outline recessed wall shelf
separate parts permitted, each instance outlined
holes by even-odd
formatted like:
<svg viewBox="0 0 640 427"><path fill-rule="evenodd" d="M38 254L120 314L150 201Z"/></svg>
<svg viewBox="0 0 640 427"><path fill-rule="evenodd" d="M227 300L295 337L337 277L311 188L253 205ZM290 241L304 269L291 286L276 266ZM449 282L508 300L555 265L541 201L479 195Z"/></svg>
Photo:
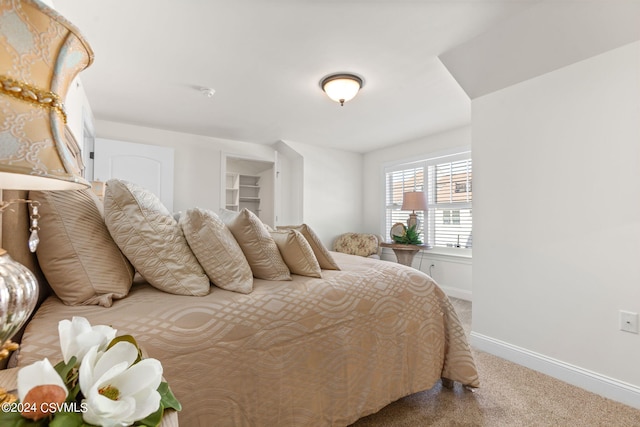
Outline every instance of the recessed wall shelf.
<svg viewBox="0 0 640 427"><path fill-rule="evenodd" d="M248 175L230 172L226 173L226 209L237 211L247 208L259 216L260 206L260 192L261 188L259 184L260 180L259 176Z"/></svg>

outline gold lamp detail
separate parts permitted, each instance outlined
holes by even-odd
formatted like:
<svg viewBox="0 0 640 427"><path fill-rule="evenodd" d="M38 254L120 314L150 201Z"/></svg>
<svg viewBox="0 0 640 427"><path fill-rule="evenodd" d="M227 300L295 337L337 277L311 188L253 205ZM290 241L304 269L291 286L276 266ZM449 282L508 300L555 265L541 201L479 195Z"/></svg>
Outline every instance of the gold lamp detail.
<svg viewBox="0 0 640 427"><path fill-rule="evenodd" d="M66 125L67 117L63 103L68 89L75 76L93 61L93 52L75 27L55 11L37 0L9 0L0 3L0 190L65 190L87 188L91 186L82 176L83 167L79 147ZM32 272L12 259L4 249L0 249L0 349L19 330L35 307L38 291L37 282ZM36 250L38 223L37 203L29 200L19 199L0 203L0 214L14 202L28 203L31 208L31 236L29 246L32 252Z"/></svg>
<svg viewBox="0 0 640 427"><path fill-rule="evenodd" d="M359 91L364 85L364 79L353 74L341 73L336 74L332 74L323 78L320 83L320 86L327 95L333 100L340 103L344 107L344 103L352 99L357 95Z"/></svg>
<svg viewBox="0 0 640 427"><path fill-rule="evenodd" d="M68 89L75 76L93 61L93 52L74 26L52 9L36 0L14 0L0 3L0 107L0 189L46 189L55 190L88 188L90 184L81 176L83 168L79 147L66 127L67 118L63 103Z"/></svg>

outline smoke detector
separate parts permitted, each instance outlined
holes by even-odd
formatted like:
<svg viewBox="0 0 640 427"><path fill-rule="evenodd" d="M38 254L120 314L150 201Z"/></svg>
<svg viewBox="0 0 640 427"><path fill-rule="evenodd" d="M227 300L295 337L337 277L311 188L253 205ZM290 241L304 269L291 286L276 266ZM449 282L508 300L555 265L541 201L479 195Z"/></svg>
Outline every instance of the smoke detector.
<svg viewBox="0 0 640 427"><path fill-rule="evenodd" d="M209 98L211 98L214 96L215 92L215 90L211 88L201 88L200 91L203 95Z"/></svg>

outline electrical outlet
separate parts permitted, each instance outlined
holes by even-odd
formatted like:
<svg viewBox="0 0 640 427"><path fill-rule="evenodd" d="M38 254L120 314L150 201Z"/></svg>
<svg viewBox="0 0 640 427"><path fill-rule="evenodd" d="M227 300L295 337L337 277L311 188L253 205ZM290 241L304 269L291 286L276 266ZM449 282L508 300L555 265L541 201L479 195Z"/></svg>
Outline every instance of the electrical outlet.
<svg viewBox="0 0 640 427"><path fill-rule="evenodd" d="M639 333L638 326L638 313L620 310L619 312L620 326L620 330L637 334Z"/></svg>

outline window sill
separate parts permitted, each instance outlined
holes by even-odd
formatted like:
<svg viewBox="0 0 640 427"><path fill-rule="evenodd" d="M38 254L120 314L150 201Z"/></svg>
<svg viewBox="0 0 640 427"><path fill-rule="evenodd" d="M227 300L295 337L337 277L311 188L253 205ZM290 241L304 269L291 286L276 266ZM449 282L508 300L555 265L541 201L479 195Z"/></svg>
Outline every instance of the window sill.
<svg viewBox="0 0 640 427"><path fill-rule="evenodd" d="M472 249L457 249L437 248L436 248L420 252L422 257L422 258L438 260L455 263L472 265Z"/></svg>
<svg viewBox="0 0 640 427"><path fill-rule="evenodd" d="M435 255L452 257L457 258L472 259L472 249L453 249L443 248L437 247L439 248L433 248L426 251L426 254L431 254Z"/></svg>
<svg viewBox="0 0 640 427"><path fill-rule="evenodd" d="M437 248L422 250L416 254L416 258L427 258L466 264L472 264L472 249L450 249L437 247ZM393 258L393 251L387 248L383 248L383 253L389 253Z"/></svg>

